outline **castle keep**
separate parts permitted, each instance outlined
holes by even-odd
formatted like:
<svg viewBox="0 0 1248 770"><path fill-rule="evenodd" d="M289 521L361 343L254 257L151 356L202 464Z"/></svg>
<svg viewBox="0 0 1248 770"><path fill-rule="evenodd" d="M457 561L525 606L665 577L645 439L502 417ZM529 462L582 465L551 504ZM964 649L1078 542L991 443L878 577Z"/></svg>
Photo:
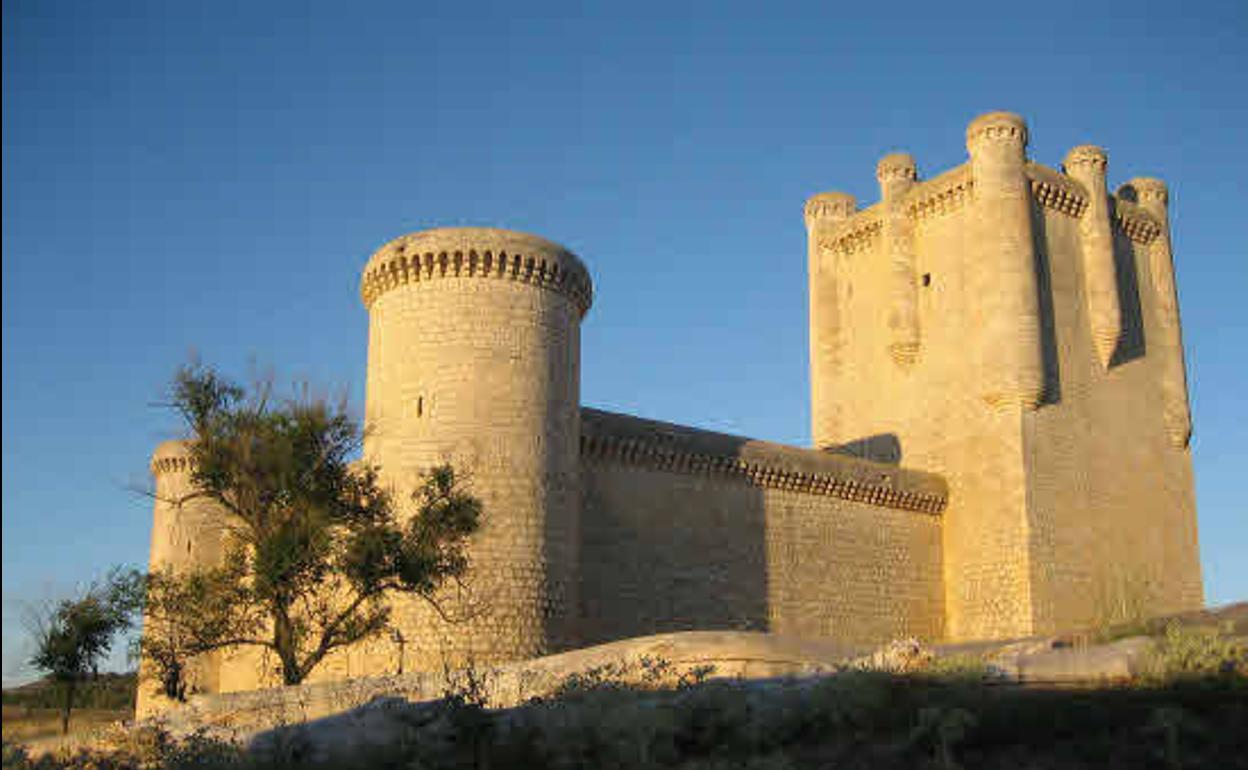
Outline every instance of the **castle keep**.
<svg viewBox="0 0 1248 770"><path fill-rule="evenodd" d="M844 193L818 193L807 202L813 448L783 446L580 406L580 326L594 294L580 258L549 240L504 230L448 227L402 236L378 249L364 269L360 292L369 317L365 456L397 490L412 489L422 470L447 460L468 470L488 517L472 545L474 598L487 608L463 624L447 625L421 601L398 598L394 617L405 644L379 638L337 655L314 672L313 681L395 672L440 668L443 660L510 661L612 640L676 630L744 629L870 643L901 637L946 640L1015 637L1082 625L1125 612L1169 613L1202 605L1189 439L1190 422L1164 183L1138 178L1109 193L1106 152L1087 145L1070 150L1059 172L1027 159L1027 127L1016 115L990 112L967 127L968 163L922 181L909 155L887 155L877 166L881 200L865 209ZM185 449L174 441L159 447L151 464L158 488L151 556L153 566L208 564L218 557L222 514L204 506L167 504L190 484ZM264 684L259 659L242 652L202 662L196 686L209 691L249 690Z"/></svg>

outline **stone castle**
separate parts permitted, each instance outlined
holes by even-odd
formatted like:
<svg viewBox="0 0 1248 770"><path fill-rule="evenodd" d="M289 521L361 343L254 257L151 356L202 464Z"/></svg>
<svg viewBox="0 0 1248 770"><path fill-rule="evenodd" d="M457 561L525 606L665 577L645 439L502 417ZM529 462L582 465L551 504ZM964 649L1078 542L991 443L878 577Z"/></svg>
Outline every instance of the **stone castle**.
<svg viewBox="0 0 1248 770"><path fill-rule="evenodd" d="M311 677L322 680L440 668L445 660L505 661L631 637L678 630L739 629L871 644L903 636L945 641L1028 636L1126 614L1181 611L1202 605L1184 362L1173 272L1166 185L1155 179L1135 179L1109 194L1104 150L1084 145L1069 151L1060 172L1027 159L1028 128L1018 115L991 112L972 121L966 132L968 163L922 181L909 154L887 155L877 167L881 201L865 209L844 193L818 193L807 202L813 448L784 446L580 406L580 324L593 300L590 275L577 255L543 238L497 229L447 227L402 236L378 249L364 268L360 292L369 316L365 455L397 490L410 489L423 470L448 459L467 470L489 516L472 546L474 596L487 610L450 626L419 600L397 599L394 636L371 641L329 659ZM222 517L202 504L155 503L151 564L185 568L218 558ZM264 665L249 652L204 661L195 688L225 692L262 687ZM159 500L178 497L190 484L184 447L169 441L152 458Z"/></svg>

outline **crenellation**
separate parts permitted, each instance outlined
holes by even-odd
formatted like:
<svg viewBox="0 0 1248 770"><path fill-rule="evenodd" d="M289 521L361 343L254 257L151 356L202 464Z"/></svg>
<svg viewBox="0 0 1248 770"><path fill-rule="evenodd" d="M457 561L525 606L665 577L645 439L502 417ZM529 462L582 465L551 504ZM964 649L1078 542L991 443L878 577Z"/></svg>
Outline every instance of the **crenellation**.
<svg viewBox="0 0 1248 770"><path fill-rule="evenodd" d="M849 256L855 254L874 250L879 243L883 228L883 222L877 210L869 209L856 214L850 219L837 225L826 238L819 241L820 247L829 253Z"/></svg>
<svg viewBox="0 0 1248 770"><path fill-rule="evenodd" d="M906 208L909 217L921 224L927 220L952 214L962 209L973 197L973 180L968 163L925 181L917 182L911 187L907 195Z"/></svg>
<svg viewBox="0 0 1248 770"><path fill-rule="evenodd" d="M986 145L996 145L1006 147L1026 147L1030 141L1025 121L1018 115L1009 112L995 111L978 116L968 126L966 132L966 143L969 148L982 147ZM971 154L975 155L976 151L971 149Z"/></svg>
<svg viewBox="0 0 1248 770"><path fill-rule="evenodd" d="M847 219L855 213L857 209L856 199L849 194L836 192L824 192L811 197L804 206L804 218L808 228L825 220L837 221Z"/></svg>
<svg viewBox="0 0 1248 770"><path fill-rule="evenodd" d="M934 514L942 512L948 497L939 478L825 452L805 450L635 418L583 408L581 452L586 461L607 461L644 467L656 470L726 476L767 488L784 489L851 500L879 502L890 507ZM652 442L651 436L661 433L677 447L662 447Z"/></svg>
<svg viewBox="0 0 1248 770"><path fill-rule="evenodd" d="M460 234L449 235L447 230L426 232L405 236L382 247L373 257L365 269L361 284L361 297L367 308L381 294L410 282L443 278L477 277L482 278L506 278L552 290L569 296L584 315L592 301L592 285L587 271L568 251L546 240L529 235L509 246L497 240L488 228L457 228ZM474 233L479 239L473 242Z"/></svg>

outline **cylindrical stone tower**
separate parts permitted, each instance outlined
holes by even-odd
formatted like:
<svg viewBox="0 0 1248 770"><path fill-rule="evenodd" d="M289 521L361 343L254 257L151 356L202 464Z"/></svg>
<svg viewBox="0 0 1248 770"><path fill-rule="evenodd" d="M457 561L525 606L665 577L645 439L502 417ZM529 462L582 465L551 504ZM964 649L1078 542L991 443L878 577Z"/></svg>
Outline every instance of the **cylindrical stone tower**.
<svg viewBox="0 0 1248 770"><path fill-rule="evenodd" d="M394 621L407 641L405 670L429 670L471 659L478 663L529 658L567 647L576 638L579 522L579 347L580 321L591 305L592 285L583 263L567 249L537 236L490 228L447 228L418 232L391 241L373 255L362 274L361 295L370 315L367 381L365 458L381 467L382 479L397 491L402 505L426 469L450 461L484 505L484 524L470 544L471 571L467 593L449 587L438 600L456 622L447 622L428 602L408 596L396 600Z"/></svg>
<svg viewBox="0 0 1248 770"><path fill-rule="evenodd" d="M976 318L982 325L980 354L982 398L994 407L1036 408L1043 396L1044 380L1031 196L1025 167L1028 136L1025 121L1015 113L993 112L979 116L967 126L966 139L973 179L973 225L978 247L973 273L979 310Z"/></svg>
<svg viewBox="0 0 1248 770"><path fill-rule="evenodd" d="M1064 161L1064 171L1085 188L1088 195L1088 207L1079 221L1084 280L1087 294L1088 312L1092 341L1102 367L1109 368L1119 341L1122 319L1118 293L1106 176L1107 168L1107 154L1103 149L1090 145L1081 145L1070 150Z"/></svg>
<svg viewBox="0 0 1248 770"><path fill-rule="evenodd" d="M216 566L222 557L223 511L209 500L187 497L194 490L191 481L192 461L186 441L172 440L158 445L151 459L150 470L154 480L154 495L153 526L149 562L150 570L170 569L176 573ZM186 673L187 692L216 692L219 688L219 659L215 653L194 659ZM141 717L159 711L167 702L156 691L157 684L148 676L141 676L136 705L136 714Z"/></svg>

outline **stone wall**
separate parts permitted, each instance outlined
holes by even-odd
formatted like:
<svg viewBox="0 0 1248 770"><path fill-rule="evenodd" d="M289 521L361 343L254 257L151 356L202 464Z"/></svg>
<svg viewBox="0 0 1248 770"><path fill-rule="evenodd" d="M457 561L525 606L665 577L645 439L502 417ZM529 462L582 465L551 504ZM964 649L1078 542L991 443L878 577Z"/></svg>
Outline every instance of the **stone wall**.
<svg viewBox="0 0 1248 770"><path fill-rule="evenodd" d="M1059 211L1037 206L1036 220L1051 289L1053 325L1059 340L1054 363L1060 386L1044 409L1028 414L1024 424L1033 538L1036 627L1041 631L1199 608L1203 603L1191 461L1184 432L1176 435L1167 429L1165 379L1172 354L1164 340L1167 332L1150 252L1159 247L1157 227L1124 227L1120 220L1113 223L1113 253L1121 318L1107 366L1101 362L1092 342L1087 275L1081 268L1081 222ZM1156 225L1154 218L1125 201L1114 201L1118 209L1142 224Z"/></svg>
<svg viewBox="0 0 1248 770"><path fill-rule="evenodd" d="M954 639L1026 636L1031 632L1025 483L1020 407L992 408L982 397L983 370L1001 364L982 357L978 343L983 312L978 297L983 290L972 216L974 182L969 164L914 184L897 199L856 212L851 198L839 196L842 207L807 206L806 220L810 235L812 427L814 444L938 473L948 481L950 492L943 530L945 632ZM905 250L912 252L918 346L909 359L895 357L890 298L894 295L894 253ZM884 226L890 209L901 207L909 226L886 240ZM838 194L822 194L811 203L834 198Z"/></svg>
<svg viewBox="0 0 1248 770"><path fill-rule="evenodd" d="M581 560L581 637L588 644L669 631L701 629L760 630L870 644L904 636L938 639L944 634L940 511L944 504L944 483L929 475L857 459L586 409L582 421L585 436Z"/></svg>

